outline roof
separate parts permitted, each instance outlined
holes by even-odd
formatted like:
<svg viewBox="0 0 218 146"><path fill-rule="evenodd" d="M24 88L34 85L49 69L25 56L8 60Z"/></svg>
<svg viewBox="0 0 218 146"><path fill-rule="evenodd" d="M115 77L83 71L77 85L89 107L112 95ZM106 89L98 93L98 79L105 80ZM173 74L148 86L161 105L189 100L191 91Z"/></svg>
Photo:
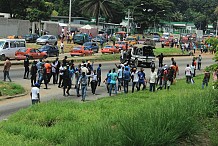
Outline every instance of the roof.
<svg viewBox="0 0 218 146"><path fill-rule="evenodd" d="M141 44L137 44L132 47L135 47L139 48L148 47L152 47L154 49L156 48L152 45L145 45Z"/></svg>

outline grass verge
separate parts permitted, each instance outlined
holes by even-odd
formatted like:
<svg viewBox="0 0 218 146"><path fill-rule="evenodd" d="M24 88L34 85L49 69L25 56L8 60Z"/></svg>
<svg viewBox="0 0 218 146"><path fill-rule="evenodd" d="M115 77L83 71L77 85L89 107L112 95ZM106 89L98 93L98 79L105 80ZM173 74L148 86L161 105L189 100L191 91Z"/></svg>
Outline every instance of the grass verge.
<svg viewBox="0 0 218 146"><path fill-rule="evenodd" d="M20 85L14 83L8 82L4 82L0 81L0 88L1 96L12 96L17 94L21 94L25 92L25 89Z"/></svg>
<svg viewBox="0 0 218 146"><path fill-rule="evenodd" d="M184 53L180 50L182 49L176 48L156 48L154 51L155 55L160 55L158 54L163 53L165 55L188 55L188 53L186 50Z"/></svg>
<svg viewBox="0 0 218 146"><path fill-rule="evenodd" d="M115 97L102 98L102 99L92 102L78 103L71 101L53 101L29 107L28 109L21 110L12 116L6 121L0 123L0 143L11 145L15 143L26 145L79 145L83 146L90 145L96 146L109 145L141 146L148 145L180 145L182 141L188 143L187 138L197 145L199 144L191 139L196 135L202 134L204 124L202 122L209 117L214 116L216 111L216 107L215 99L218 99L218 95L216 90L211 90L210 87L203 90L201 88L202 76L195 77L195 84L186 84L184 80L179 80L169 91L165 90L159 91L155 93L151 93L147 91L142 91L132 94L121 94ZM13 139L13 141L9 141L6 139Z"/></svg>

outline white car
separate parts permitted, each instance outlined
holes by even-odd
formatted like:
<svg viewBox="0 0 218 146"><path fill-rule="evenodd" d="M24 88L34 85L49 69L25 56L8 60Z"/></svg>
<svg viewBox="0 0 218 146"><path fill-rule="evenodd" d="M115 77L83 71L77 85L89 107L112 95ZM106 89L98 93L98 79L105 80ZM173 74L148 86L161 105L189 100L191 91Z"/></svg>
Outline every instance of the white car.
<svg viewBox="0 0 218 146"><path fill-rule="evenodd" d="M47 44L52 45L57 45L57 40L56 36L52 35L44 35L42 36L36 40L36 44L45 45Z"/></svg>

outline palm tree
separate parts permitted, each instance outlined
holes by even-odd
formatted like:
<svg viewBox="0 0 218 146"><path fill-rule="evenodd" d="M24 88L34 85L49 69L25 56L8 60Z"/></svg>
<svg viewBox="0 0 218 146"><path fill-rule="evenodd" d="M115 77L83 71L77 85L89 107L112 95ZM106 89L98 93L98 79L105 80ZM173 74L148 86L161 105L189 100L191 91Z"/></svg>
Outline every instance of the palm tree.
<svg viewBox="0 0 218 146"><path fill-rule="evenodd" d="M113 1L109 0L84 0L79 4L83 7L81 9L83 14L87 14L95 17L96 19L96 25L98 25L100 12L101 13L103 13L103 15L108 17L112 17L112 11L113 13L112 9L113 9L112 5L114 4Z"/></svg>

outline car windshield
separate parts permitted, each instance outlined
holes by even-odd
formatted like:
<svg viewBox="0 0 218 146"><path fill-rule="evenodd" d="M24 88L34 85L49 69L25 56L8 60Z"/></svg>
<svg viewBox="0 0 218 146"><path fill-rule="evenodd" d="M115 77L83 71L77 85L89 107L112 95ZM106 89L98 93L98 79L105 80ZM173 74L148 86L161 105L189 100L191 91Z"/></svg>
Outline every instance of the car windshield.
<svg viewBox="0 0 218 146"><path fill-rule="evenodd" d="M91 43L84 43L84 46L91 46L93 44Z"/></svg>
<svg viewBox="0 0 218 146"><path fill-rule="evenodd" d="M2 48L4 46L5 42L4 41L0 41L0 48Z"/></svg>
<svg viewBox="0 0 218 146"><path fill-rule="evenodd" d="M112 48L112 46L106 46L103 48Z"/></svg>
<svg viewBox="0 0 218 146"><path fill-rule="evenodd" d="M74 47L73 50L81 50L81 47Z"/></svg>
<svg viewBox="0 0 218 146"><path fill-rule="evenodd" d="M48 39L49 36L42 36L39 38L44 39Z"/></svg>
<svg viewBox="0 0 218 146"><path fill-rule="evenodd" d="M19 49L18 52L26 52L26 49L24 47L23 49Z"/></svg>
<svg viewBox="0 0 218 146"><path fill-rule="evenodd" d="M49 48L49 47L45 45L46 46L43 46L39 49L42 50L48 50Z"/></svg>
<svg viewBox="0 0 218 146"><path fill-rule="evenodd" d="M136 39L135 38L127 38L128 41L132 41Z"/></svg>
<svg viewBox="0 0 218 146"><path fill-rule="evenodd" d="M83 36L79 35L77 35L73 37L75 38L73 39L83 39Z"/></svg>

